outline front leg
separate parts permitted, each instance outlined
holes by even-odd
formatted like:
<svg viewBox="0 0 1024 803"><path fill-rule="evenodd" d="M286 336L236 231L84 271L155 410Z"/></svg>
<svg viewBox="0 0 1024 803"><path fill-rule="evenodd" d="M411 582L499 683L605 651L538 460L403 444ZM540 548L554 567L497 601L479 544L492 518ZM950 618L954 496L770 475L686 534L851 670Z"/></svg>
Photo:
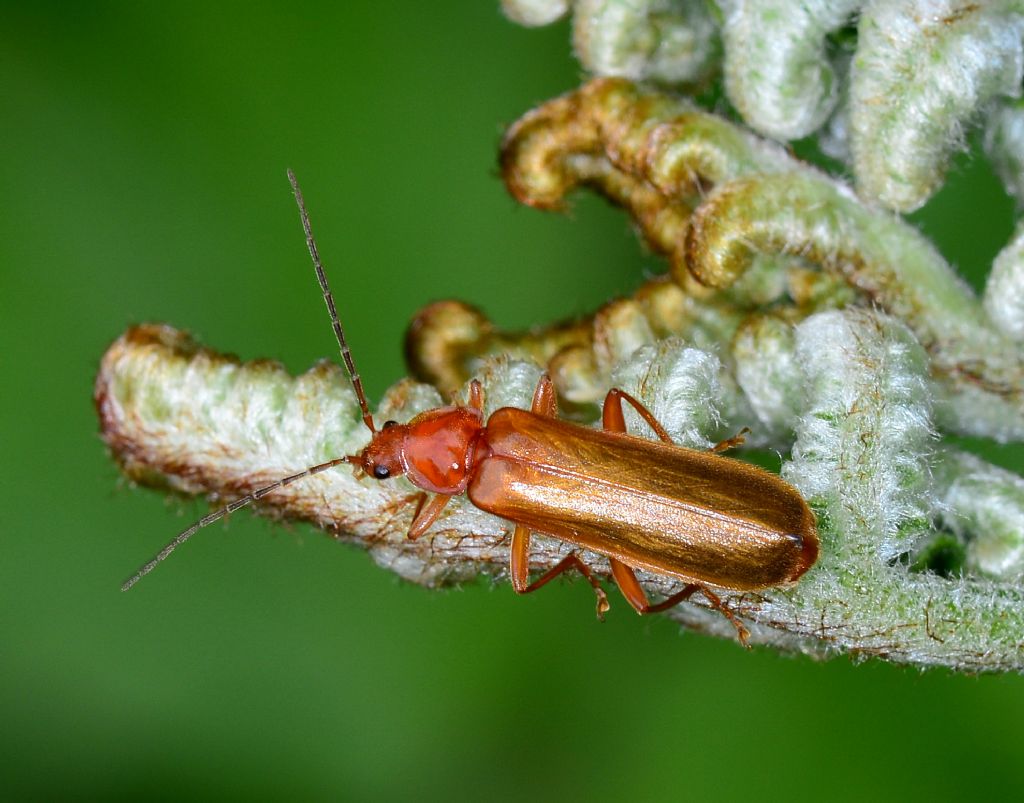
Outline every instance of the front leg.
<svg viewBox="0 0 1024 803"><path fill-rule="evenodd" d="M467 406L481 413L483 412L484 398L484 392L482 384L475 378L469 383L469 389Z"/></svg>
<svg viewBox="0 0 1024 803"><path fill-rule="evenodd" d="M415 540L425 533L439 517L445 507L453 497L442 494L436 494L427 501L427 494L421 494L416 510L413 521L407 534L408 540Z"/></svg>
<svg viewBox="0 0 1024 803"><path fill-rule="evenodd" d="M606 396L603 408L603 426L605 430L616 432L626 433L627 429L622 405L623 401L629 403L654 431L663 442L670 444L675 443L663 426L646 406L630 394L617 388L612 388Z"/></svg>

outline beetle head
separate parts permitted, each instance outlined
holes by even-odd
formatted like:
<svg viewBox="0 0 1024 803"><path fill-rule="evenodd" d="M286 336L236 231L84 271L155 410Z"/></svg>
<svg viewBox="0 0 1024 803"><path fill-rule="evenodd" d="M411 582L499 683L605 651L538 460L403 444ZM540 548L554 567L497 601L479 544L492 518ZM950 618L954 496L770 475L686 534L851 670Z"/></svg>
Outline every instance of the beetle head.
<svg viewBox="0 0 1024 803"><path fill-rule="evenodd" d="M406 437L410 426L387 421L380 430L375 430L370 442L360 454L350 457L348 461L361 469L366 475L379 480L384 480L404 474L406 470L404 455Z"/></svg>

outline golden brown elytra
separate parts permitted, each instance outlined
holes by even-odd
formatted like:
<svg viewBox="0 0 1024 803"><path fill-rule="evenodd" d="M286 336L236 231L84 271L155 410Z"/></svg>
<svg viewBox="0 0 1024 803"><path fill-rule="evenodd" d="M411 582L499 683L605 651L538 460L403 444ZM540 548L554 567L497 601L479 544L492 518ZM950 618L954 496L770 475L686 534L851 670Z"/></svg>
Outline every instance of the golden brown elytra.
<svg viewBox="0 0 1024 803"><path fill-rule="evenodd" d="M742 442L742 434L705 452L678 447L644 404L618 388L608 392L603 408L603 431L557 420L556 395L546 374L537 385L530 411L502 407L484 421L482 385L471 381L468 404L425 411L404 425L390 421L376 429L327 284L300 189L289 170L309 248L346 368L352 381L371 440L360 454L337 458L272 483L203 518L176 538L122 586L126 591L201 527L283 486L344 463L352 464L380 481L403 475L424 491L407 536L414 540L428 531L453 496L465 493L474 506L513 522L509 573L516 593L531 593L570 568L579 571L595 589L599 618L608 608L606 595L587 565L573 552L533 582L529 580L530 533L543 533L608 557L615 582L632 607L641 614L665 610L699 592L731 621L744 645L749 632L708 586L732 590L755 590L794 582L815 563L819 550L814 516L798 492L776 475L752 465L714 454ZM636 578L636 568L680 579L687 584L677 593L653 605ZM659 435L661 443L628 435L622 403L629 403Z"/></svg>

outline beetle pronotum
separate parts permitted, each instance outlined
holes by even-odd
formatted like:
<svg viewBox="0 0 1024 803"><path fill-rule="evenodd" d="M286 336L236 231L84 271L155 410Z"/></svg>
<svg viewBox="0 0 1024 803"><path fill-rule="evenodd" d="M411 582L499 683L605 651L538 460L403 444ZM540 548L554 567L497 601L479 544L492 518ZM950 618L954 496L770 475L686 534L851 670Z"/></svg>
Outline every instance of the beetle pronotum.
<svg viewBox="0 0 1024 803"><path fill-rule="evenodd" d="M612 577L631 606L640 614L665 610L699 592L731 621L745 644L748 632L709 586L731 590L755 590L795 582L816 560L819 548L814 516L798 492L776 475L747 463L715 454L742 441L742 434L704 452L678 447L652 413L637 399L618 388L608 391L603 408L602 431L556 419L557 403L552 381L545 374L537 385L530 410L502 407L484 421L482 385L474 379L469 386L468 403L425 411L404 425L391 421L376 427L329 289L299 185L288 171L310 252L346 369L372 440L359 454L336 458L268 484L199 520L177 536L122 586L127 590L202 527L293 482L345 463L380 481L403 475L423 491L407 537L418 539L435 523L452 497L465 493L474 506L513 522L509 573L516 593L531 593L571 568L579 571L596 591L598 617L608 609L607 597L597 578L574 551L531 583L529 575L530 533L544 533L609 558ZM637 568L684 580L682 590L657 603L650 602L635 573ZM630 404L658 435L661 443L626 433L623 402Z"/></svg>

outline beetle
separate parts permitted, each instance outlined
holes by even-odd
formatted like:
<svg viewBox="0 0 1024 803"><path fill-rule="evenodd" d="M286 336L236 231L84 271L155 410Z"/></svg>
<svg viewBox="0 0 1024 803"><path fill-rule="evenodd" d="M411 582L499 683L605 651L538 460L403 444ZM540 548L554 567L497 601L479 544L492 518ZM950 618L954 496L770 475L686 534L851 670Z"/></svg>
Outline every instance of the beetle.
<svg viewBox="0 0 1024 803"><path fill-rule="evenodd" d="M799 493L777 475L750 464L716 454L743 442L743 432L705 452L679 447L643 403L621 389L612 388L604 400L601 431L558 419L554 385L545 373L538 382L529 411L505 406L484 419L484 392L478 380L470 382L467 403L427 410L403 425L391 420L376 428L324 272L301 191L293 173L288 170L307 244L341 353L371 439L359 454L336 458L271 483L202 518L178 536L121 587L126 591L199 529L283 486L345 463L381 482L403 475L422 491L407 537L415 540L429 531L453 496L465 494L473 505L513 523L509 571L514 591L530 593L573 568L595 589L599 619L610 607L601 584L575 550L531 583L529 573L530 533L542 533L607 557L613 579L631 606L641 615L665 610L699 592L731 621L745 645L749 632L712 589L752 591L794 582L816 562L819 548L815 517ZM684 581L681 591L652 604L636 576L637 568ZM626 431L623 403L632 406L660 438L660 442L633 436Z"/></svg>

